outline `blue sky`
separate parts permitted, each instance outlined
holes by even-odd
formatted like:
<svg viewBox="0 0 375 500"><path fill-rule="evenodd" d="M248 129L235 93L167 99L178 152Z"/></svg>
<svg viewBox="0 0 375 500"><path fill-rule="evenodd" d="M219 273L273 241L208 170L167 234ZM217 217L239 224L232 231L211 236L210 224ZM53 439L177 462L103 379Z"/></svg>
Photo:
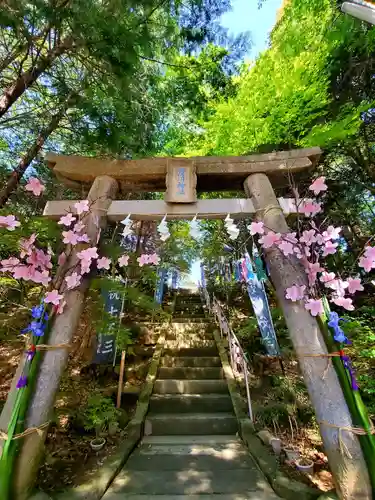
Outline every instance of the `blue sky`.
<svg viewBox="0 0 375 500"><path fill-rule="evenodd" d="M249 56L251 59L255 59L258 54L267 47L267 41L268 35L276 21L276 14L282 3L282 0L265 0L262 7L258 10L258 0L232 0L232 11L224 14L222 17L221 24L229 29L234 34L246 31L250 31L253 43Z"/></svg>
<svg viewBox="0 0 375 500"><path fill-rule="evenodd" d="M249 59L255 59L263 50L267 48L268 35L276 21L277 10L281 7L282 0L266 0L261 8L258 10L258 0L232 0L232 11L227 13L222 16L222 25L230 30L231 33L236 34L246 31L250 31L252 40L252 46L248 56ZM200 261L196 261L192 265L189 278L196 282L200 279Z"/></svg>

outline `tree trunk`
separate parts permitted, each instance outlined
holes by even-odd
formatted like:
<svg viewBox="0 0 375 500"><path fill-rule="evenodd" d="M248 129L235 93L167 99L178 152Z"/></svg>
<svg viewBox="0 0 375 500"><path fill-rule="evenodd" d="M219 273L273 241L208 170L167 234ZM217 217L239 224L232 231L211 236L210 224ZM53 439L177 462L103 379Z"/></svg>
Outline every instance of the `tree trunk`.
<svg viewBox="0 0 375 500"><path fill-rule="evenodd" d="M39 134L34 143L20 161L8 179L7 183L4 188L0 192L0 209L4 206L12 192L16 190L20 181L28 167L42 148L46 140L57 127L58 127L59 123L70 106L72 102L72 96L69 96L60 109L52 118L49 124Z"/></svg>
<svg viewBox="0 0 375 500"><path fill-rule="evenodd" d="M4 92L4 93L0 99L0 119L7 111L16 101L39 77L39 76L49 68L57 58L73 47L73 39L69 37L56 46L45 55L40 57L36 64L26 71L21 74Z"/></svg>
<svg viewBox="0 0 375 500"><path fill-rule="evenodd" d="M66 366L69 351L65 348L46 351L40 366L39 372L32 400L29 407L26 424L27 428L38 427L50 419L61 376ZM44 448L44 443L47 431L33 433L24 438L20 452L17 457L14 480L13 500L24 500L28 499L33 489ZM89 279L83 281L79 288L65 292L66 305L63 313L56 317L49 336L48 343L52 345L61 344L70 344L79 322L80 316L84 306L85 295L89 285ZM99 232L99 227L106 227L106 211L117 192L118 186L115 180L107 176L96 177L88 196L91 206L90 213L85 219L85 230L94 246ZM12 411L16 391L15 387L20 368L18 370L0 418L0 429L6 431ZM77 262L76 250L74 250L69 260L68 267ZM4 442L0 440L0 450Z"/></svg>
<svg viewBox="0 0 375 500"><path fill-rule="evenodd" d="M276 248L272 247L264 251L275 288L298 359L315 413L337 490L341 499L350 500L359 499L368 500L372 499L371 486L364 456L357 436L347 431L339 432L339 428L352 427L352 419L339 381L331 360L325 356L328 351L316 319L312 317L300 302L292 302L285 299L285 289L295 284L307 284L306 273L298 260L286 257ZM245 191L252 200L259 215L259 220L263 221L266 227L276 232L283 233L290 232L282 211L279 206L273 189L269 180L265 174L257 173L248 177L245 182ZM345 444L348 454L341 449L340 442ZM305 356L313 354L318 357Z"/></svg>

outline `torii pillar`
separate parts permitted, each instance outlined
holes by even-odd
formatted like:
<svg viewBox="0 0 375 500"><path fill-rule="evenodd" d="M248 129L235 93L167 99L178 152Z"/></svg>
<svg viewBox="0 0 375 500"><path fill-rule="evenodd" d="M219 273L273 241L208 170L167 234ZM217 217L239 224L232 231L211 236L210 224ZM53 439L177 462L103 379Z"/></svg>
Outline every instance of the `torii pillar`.
<svg viewBox="0 0 375 500"><path fill-rule="evenodd" d="M324 447L340 498L347 500L372 499L372 491L367 467L358 438L354 433L344 431L340 433L339 429L353 426L351 416L345 400L344 395L331 359L324 357L328 351L317 321L299 302L293 302L285 298L285 289L295 284L307 285L306 273L296 257L286 257L275 247L265 249L265 256L280 305L282 307L289 334L293 344L310 398L313 405L323 441ZM276 197L270 181L265 173L257 173L249 176L244 183L245 192L252 200L257 213L257 218L269 229L277 233L286 233L290 231ZM341 438L348 453L343 452L339 442ZM311 354L317 357L307 357Z"/></svg>

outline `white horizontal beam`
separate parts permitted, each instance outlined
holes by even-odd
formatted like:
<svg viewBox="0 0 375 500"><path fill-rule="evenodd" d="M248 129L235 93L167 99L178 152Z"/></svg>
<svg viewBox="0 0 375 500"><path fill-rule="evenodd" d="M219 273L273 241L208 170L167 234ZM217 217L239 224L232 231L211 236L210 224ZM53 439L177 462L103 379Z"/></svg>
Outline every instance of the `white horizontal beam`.
<svg viewBox="0 0 375 500"><path fill-rule="evenodd" d="M108 220L115 222L120 221L130 213L133 220L160 220L166 215L168 220L179 219L191 219L195 216L200 219L220 219L225 218L228 213L235 219L248 218L255 214L255 209L251 199L200 199L196 203L188 204L169 204L161 200L138 200L126 201L120 200L112 202L107 213ZM43 215L53 220L57 220L63 215L69 212L75 212L74 205L77 201L48 201L45 207ZM278 201L285 215L293 214L297 213L294 199L279 198Z"/></svg>

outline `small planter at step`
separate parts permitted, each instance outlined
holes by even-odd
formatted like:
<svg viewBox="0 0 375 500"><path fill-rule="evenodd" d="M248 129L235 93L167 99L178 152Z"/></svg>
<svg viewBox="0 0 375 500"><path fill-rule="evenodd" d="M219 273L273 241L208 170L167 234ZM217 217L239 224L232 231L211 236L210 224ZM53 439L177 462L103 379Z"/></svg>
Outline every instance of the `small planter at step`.
<svg viewBox="0 0 375 500"><path fill-rule="evenodd" d="M313 461L310 460L305 458L303 458L295 461L295 464L298 470L307 474L313 474L314 469L314 465Z"/></svg>
<svg viewBox="0 0 375 500"><path fill-rule="evenodd" d="M299 458L300 457L300 453L297 447L291 446L287 446L289 447L284 447L284 450L287 456L287 459L292 462L296 462Z"/></svg>
<svg viewBox="0 0 375 500"><path fill-rule="evenodd" d="M94 438L90 443L92 450L97 452L101 450L104 446L106 442L106 439L104 438Z"/></svg>

